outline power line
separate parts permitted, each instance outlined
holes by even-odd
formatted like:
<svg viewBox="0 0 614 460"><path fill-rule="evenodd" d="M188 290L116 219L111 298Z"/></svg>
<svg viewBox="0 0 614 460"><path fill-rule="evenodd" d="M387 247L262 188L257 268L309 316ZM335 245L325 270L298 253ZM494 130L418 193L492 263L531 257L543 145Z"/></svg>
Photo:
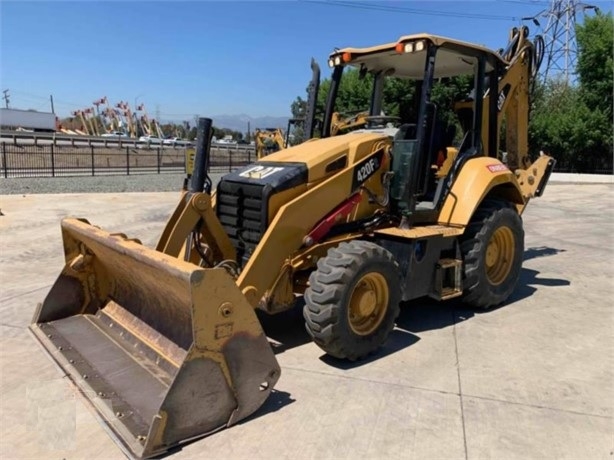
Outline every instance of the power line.
<svg viewBox="0 0 614 460"><path fill-rule="evenodd" d="M502 2L507 3L511 3L527 5L534 5L538 6L543 5L548 5L550 1L544 0L501 0Z"/></svg>
<svg viewBox="0 0 614 460"><path fill-rule="evenodd" d="M48 104L48 100L47 102L36 101L36 102L26 104L22 104L25 106L29 106L27 110L31 110L30 109L38 111L39 110L44 107Z"/></svg>
<svg viewBox="0 0 614 460"><path fill-rule="evenodd" d="M42 102L43 100L42 98L26 96L20 96L16 97L17 102L18 101L24 101L32 103L36 103L38 104Z"/></svg>
<svg viewBox="0 0 614 460"><path fill-rule="evenodd" d="M577 0L552 0L549 7L532 17L522 18L526 20L532 20L537 26L541 27L545 45L545 65L541 74L544 80L551 76L561 76L566 83L570 83L575 70L577 58L577 44L575 30L578 14L588 10L600 10L596 6L587 4ZM540 23L539 18L546 18L545 27Z"/></svg>
<svg viewBox="0 0 614 460"><path fill-rule="evenodd" d="M32 98L40 99L44 99L46 100L48 98L38 95L37 95L30 93L17 90L18 91L13 91L13 93L23 95L28 96Z"/></svg>
<svg viewBox="0 0 614 460"><path fill-rule="evenodd" d="M43 96L27 92L12 90L13 93L21 96L20 98L30 99L37 99L43 101L49 102L49 96ZM67 106L76 107L81 107L85 104L78 104L73 102L63 101L59 101L55 99L54 100L55 105Z"/></svg>
<svg viewBox="0 0 614 460"><path fill-rule="evenodd" d="M522 18L512 16L457 12L437 10L427 10L415 8L391 6L392 5L380 5L338 0L299 0L306 3L310 3L333 6L337 6L349 8L360 9L399 13L445 17L449 17L473 19L483 20L504 21L518 21Z"/></svg>

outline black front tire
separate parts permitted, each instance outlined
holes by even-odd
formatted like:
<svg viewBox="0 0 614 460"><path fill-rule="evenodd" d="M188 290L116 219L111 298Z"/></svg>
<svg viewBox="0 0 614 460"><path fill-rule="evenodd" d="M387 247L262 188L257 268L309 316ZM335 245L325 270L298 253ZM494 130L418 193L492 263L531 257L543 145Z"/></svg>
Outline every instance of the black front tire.
<svg viewBox="0 0 614 460"><path fill-rule="evenodd" d="M476 210L461 240L461 249L464 260L464 287L463 302L476 308L487 309L501 304L511 295L515 288L519 279L522 266L524 247L524 232L522 219L512 204L503 200L487 199Z"/></svg>
<svg viewBox="0 0 614 460"><path fill-rule="evenodd" d="M340 243L337 247L329 249L327 256L318 261L317 269L312 272L309 279L310 285L304 293L305 305L303 311L306 329L314 342L328 354L334 357L354 361L363 358L379 349L386 340L393 328L400 309L399 304L401 300L401 277L399 267L391 253L377 244L361 240Z"/></svg>

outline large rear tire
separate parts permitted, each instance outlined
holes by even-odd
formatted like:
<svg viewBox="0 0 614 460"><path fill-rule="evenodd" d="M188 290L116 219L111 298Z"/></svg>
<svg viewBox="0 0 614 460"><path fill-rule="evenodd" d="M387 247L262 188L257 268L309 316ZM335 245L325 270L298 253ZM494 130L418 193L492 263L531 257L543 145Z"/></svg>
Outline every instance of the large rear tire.
<svg viewBox="0 0 614 460"><path fill-rule="evenodd" d="M334 357L354 361L365 357L379 348L386 340L393 328L400 309L399 304L401 300L401 277L399 267L391 253L377 244L361 240L340 243L338 247L329 249L327 256L319 260L317 269L313 271L309 279L310 286L304 291L305 305L303 311L307 331L315 343L328 354Z"/></svg>
<svg viewBox="0 0 614 460"><path fill-rule="evenodd" d="M461 242L461 249L464 260L464 287L463 302L477 308L488 309L503 303L512 293L517 285L522 265L524 246L524 233L522 219L511 203L501 200L487 199L479 206L471 220Z"/></svg>

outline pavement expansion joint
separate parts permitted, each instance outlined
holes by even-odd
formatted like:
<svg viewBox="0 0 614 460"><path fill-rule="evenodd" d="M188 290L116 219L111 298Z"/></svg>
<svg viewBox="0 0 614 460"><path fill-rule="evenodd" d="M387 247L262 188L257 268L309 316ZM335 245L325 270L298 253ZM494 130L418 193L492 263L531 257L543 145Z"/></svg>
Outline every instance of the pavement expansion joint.
<svg viewBox="0 0 614 460"><path fill-rule="evenodd" d="M522 402L511 401L502 399L483 396L479 396L464 394L465 397L475 399L490 401L499 403L519 406L537 409L546 410L582 416L586 416L599 418L604 419L614 420L614 416L609 415L597 414L566 409L552 407L541 405Z"/></svg>
<svg viewBox="0 0 614 460"><path fill-rule="evenodd" d="M380 380L340 374L315 370L298 368L287 366L281 366L282 370L285 369L293 371L308 373L351 380L399 387L412 389L414 390L430 392L448 395L459 396L457 392L421 387L402 383L389 382Z"/></svg>
<svg viewBox="0 0 614 460"><path fill-rule="evenodd" d="M464 405L462 387L461 379L460 362L458 350L457 329L456 327L457 323L456 318L457 320L456 308L451 311L453 326L453 332L454 340L456 365L458 384L458 391L461 415L463 437L463 441L464 449L465 459L468 459L468 452L466 430L465 422Z"/></svg>
<svg viewBox="0 0 614 460"><path fill-rule="evenodd" d="M32 293L45 289L49 289L52 287L52 283L48 285L42 286L34 289L7 297L3 298L0 298L0 303L15 299L21 297L25 296Z"/></svg>

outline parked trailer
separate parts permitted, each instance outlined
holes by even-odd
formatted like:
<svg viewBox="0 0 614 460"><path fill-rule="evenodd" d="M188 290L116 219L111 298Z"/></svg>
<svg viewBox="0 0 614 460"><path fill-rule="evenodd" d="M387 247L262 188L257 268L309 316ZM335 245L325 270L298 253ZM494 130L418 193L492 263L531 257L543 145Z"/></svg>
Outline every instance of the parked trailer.
<svg viewBox="0 0 614 460"><path fill-rule="evenodd" d="M23 110L2 108L0 111L0 125L4 129L10 129L14 130L19 129L37 131L56 131L56 114L49 112L42 112L31 110Z"/></svg>

